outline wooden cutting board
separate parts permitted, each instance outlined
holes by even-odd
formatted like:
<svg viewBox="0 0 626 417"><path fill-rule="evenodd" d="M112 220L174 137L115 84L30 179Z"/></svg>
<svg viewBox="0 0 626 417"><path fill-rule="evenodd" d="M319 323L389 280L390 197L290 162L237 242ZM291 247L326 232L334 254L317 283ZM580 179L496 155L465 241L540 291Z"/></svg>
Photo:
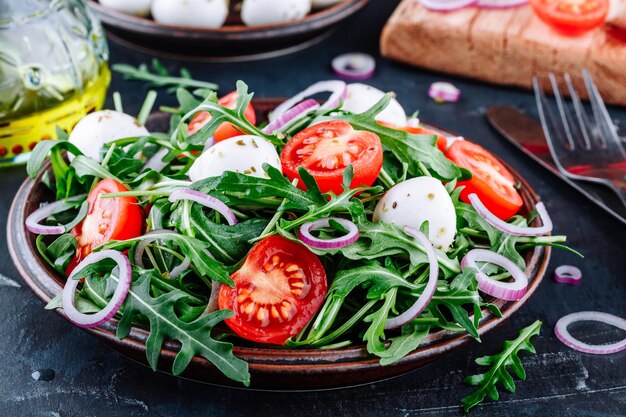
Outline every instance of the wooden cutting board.
<svg viewBox="0 0 626 417"><path fill-rule="evenodd" d="M528 5L512 9L490 10L471 7L456 11L445 13L431 11L425 8L416 0L403 0L383 29L381 40L381 51L384 56L421 67L450 74L469 77L493 83L531 88L531 77L536 74L541 78L544 87L548 87L547 76L551 71L557 74L569 72L578 91L585 91L580 69L588 68L606 102L626 105L626 37L607 27L600 28L577 37L569 37L559 34L536 17Z"/></svg>

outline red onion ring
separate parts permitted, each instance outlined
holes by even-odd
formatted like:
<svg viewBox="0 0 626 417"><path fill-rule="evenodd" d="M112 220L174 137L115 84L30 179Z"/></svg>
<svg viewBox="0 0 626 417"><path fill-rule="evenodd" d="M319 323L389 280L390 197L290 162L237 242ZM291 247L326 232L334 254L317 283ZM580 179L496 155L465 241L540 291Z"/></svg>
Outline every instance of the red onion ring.
<svg viewBox="0 0 626 417"><path fill-rule="evenodd" d="M156 229L148 232L144 235L142 240L138 242L136 247L134 251L133 258L134 264L144 269L143 259L143 255L147 246L151 243L163 238L158 235L180 235L176 232L171 230L165 229Z"/></svg>
<svg viewBox="0 0 626 417"><path fill-rule="evenodd" d="M72 272L67 280L62 293L62 307L68 319L77 326L85 328L91 328L99 326L105 323L115 315L123 303L129 291L132 278L132 270L128 257L119 252L111 250L104 250L99 252L93 252L86 257ZM80 280L73 278L79 273L88 266L100 261L104 259L112 259L117 263L119 270L119 274L117 287L109 303L101 310L97 313L91 314L84 314L79 312L75 307L74 294Z"/></svg>
<svg viewBox="0 0 626 417"><path fill-rule="evenodd" d="M463 270L468 267L475 268L477 271L476 277L478 282L478 289L483 292L497 298L509 301L513 301L521 299L526 292L528 284L528 277L522 270L509 259L493 251L482 249L471 249L461 261L461 266ZM497 281L492 279L481 271L475 262L485 262L494 264L503 268L509 272L515 281L507 282Z"/></svg>
<svg viewBox="0 0 626 417"><path fill-rule="evenodd" d="M539 202L536 206L537 212L542 222L543 226L537 227L523 227L514 225L501 220L492 213L487 208L480 200L477 194L473 193L468 195L471 204L476 210L479 215L492 226L497 229L508 234L518 236L539 236L549 234L553 228L553 224L550 217L547 212L543 203Z"/></svg>
<svg viewBox="0 0 626 417"><path fill-rule="evenodd" d="M315 83L278 106L269 116L270 123L271 122L275 121L287 111L306 98L319 93L326 92L331 92L332 94L326 102L319 107L323 109L331 109L338 106L341 98L344 98L346 91L346 83L338 80L331 80L329 81L322 81Z"/></svg>
<svg viewBox="0 0 626 417"><path fill-rule="evenodd" d="M601 355L619 352L626 349L626 338L614 343L603 345L591 345L583 342L573 337L567 329L570 324L581 321L592 321L599 322L613 326L626 331L626 320L620 317L608 313L591 311L583 311L581 312L573 313L565 316L558 320L555 326L555 334L560 341L571 348L585 353Z"/></svg>
<svg viewBox="0 0 626 417"><path fill-rule="evenodd" d="M275 120L270 123L261 131L266 134L272 134L276 131L278 131L288 124L304 116L314 110L320 107L316 100L312 99L307 99L288 110Z"/></svg>
<svg viewBox="0 0 626 417"><path fill-rule="evenodd" d="M498 9L516 7L523 5L528 3L528 0L479 0L476 4L477 7L489 9Z"/></svg>
<svg viewBox="0 0 626 417"><path fill-rule="evenodd" d="M420 125L420 119L415 117L413 117L409 119L408 118L406 126L409 127L414 128L418 128Z"/></svg>
<svg viewBox="0 0 626 417"><path fill-rule="evenodd" d="M321 219L303 224L300 228L298 234L299 239L306 245L316 249L329 250L336 249L350 245L357 241L359 237L359 232L357 226L352 222L348 220L340 218L321 218ZM348 230L347 234L338 238L328 239L320 239L312 235L310 231L318 229L330 227L330 220L334 220Z"/></svg>
<svg viewBox="0 0 626 417"><path fill-rule="evenodd" d="M573 285L580 285L582 278L582 273L580 269L574 266L570 265L561 265L555 269L554 276L555 281L559 283Z"/></svg>
<svg viewBox="0 0 626 417"><path fill-rule="evenodd" d="M429 87L428 94L434 101L439 103L448 102L455 102L459 101L461 95L461 91L456 87L452 84L447 82L435 82Z"/></svg>
<svg viewBox="0 0 626 417"><path fill-rule="evenodd" d="M231 226L237 223L237 219L233 211L224 203L216 198L199 191L185 188L186 189L177 189L172 192L169 197L169 201L173 203L179 200L187 200L195 202L203 206L217 211L224 217Z"/></svg>
<svg viewBox="0 0 626 417"><path fill-rule="evenodd" d="M150 169L155 170L153 171L160 172L167 164L161 159L167 155L168 151L167 149L161 149L154 154L146 163L143 168L144 171Z"/></svg>
<svg viewBox="0 0 626 417"><path fill-rule="evenodd" d="M439 11L444 12L456 10L461 9L467 7L476 3L476 0L418 0L425 8L435 11Z"/></svg>
<svg viewBox="0 0 626 417"><path fill-rule="evenodd" d="M398 328L418 317L431 300L436 291L439 268L437 256L429 239L421 232L416 229L407 226L403 229L405 233L417 239L423 247L429 262L429 278L426 286L423 292L411 307L403 313L398 316L391 319L387 320L385 327L386 330Z"/></svg>
<svg viewBox="0 0 626 417"><path fill-rule="evenodd" d="M169 273L169 278L174 280L177 279L180 274L185 271L189 268L191 264L191 260L187 257L185 257L181 263L172 269Z"/></svg>
<svg viewBox="0 0 626 417"><path fill-rule="evenodd" d="M25 224L26 228L32 233L42 235L60 235L70 230L79 223L87 215L87 208L81 209L76 218L69 223L64 225L53 226L43 225L39 223L53 214L69 209L63 207L66 203L80 200L86 198L86 194L82 194L68 199L57 201L47 204L41 206L27 217Z"/></svg>
<svg viewBox="0 0 626 417"><path fill-rule="evenodd" d="M376 61L372 56L364 53L348 53L337 56L332 60L331 65L336 74L346 79L353 80L364 80L372 77L376 68Z"/></svg>

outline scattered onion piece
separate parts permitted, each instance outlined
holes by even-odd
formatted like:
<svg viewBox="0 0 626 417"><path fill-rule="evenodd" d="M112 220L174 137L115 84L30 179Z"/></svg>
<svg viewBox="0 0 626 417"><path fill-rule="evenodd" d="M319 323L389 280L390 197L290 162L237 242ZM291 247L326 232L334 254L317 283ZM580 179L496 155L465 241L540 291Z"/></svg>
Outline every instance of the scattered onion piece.
<svg viewBox="0 0 626 417"><path fill-rule="evenodd" d="M310 112L320 107L316 100L311 99L307 99L288 110L275 120L270 123L261 131L266 134L272 134L276 131L279 131L288 124L304 116Z"/></svg>
<svg viewBox="0 0 626 417"><path fill-rule="evenodd" d="M70 209L64 206L66 203L78 201L87 198L85 194L66 199L57 201L43 205L28 216L25 222L26 228L32 233L40 235L60 235L70 230L84 219L87 213L87 205L83 204L76 217L69 224L54 226L43 225L39 223L52 215L68 209Z"/></svg>
<svg viewBox="0 0 626 417"><path fill-rule="evenodd" d="M528 282L528 277L522 270L509 259L493 251L482 249L471 249L461 261L461 266L463 270L468 267L474 268L478 271L476 275L479 290L496 298L511 301L519 300L524 296L527 290ZM508 282L497 281L492 279L481 271L476 262L485 262L495 264L507 270L511 275L514 281Z"/></svg>
<svg viewBox="0 0 626 417"><path fill-rule="evenodd" d="M493 9L500 9L505 8L518 7L527 4L529 0L478 0L476 6L480 8Z"/></svg>
<svg viewBox="0 0 626 417"><path fill-rule="evenodd" d="M372 77L376 68L376 61L372 56L364 53L347 53L338 56L333 59L331 65L336 74L337 74L343 78L351 80L365 80Z"/></svg>
<svg viewBox="0 0 626 417"><path fill-rule="evenodd" d="M582 321L592 321L599 322L616 327L626 332L626 320L620 317L608 313L591 311L583 311L581 312L573 313L565 316L558 320L555 326L555 334L560 341L571 348L585 353L601 355L619 352L626 349L626 338L614 343L603 345L591 345L583 342L573 337L566 328L571 324Z"/></svg>
<svg viewBox="0 0 626 417"><path fill-rule="evenodd" d="M269 116L269 121L272 122L276 120L290 109L305 99L319 93L326 92L331 92L331 95L327 101L319 107L323 109L329 109L336 108L339 104L341 99L345 98L346 90L346 84L344 81L334 80L322 81L315 83L278 106Z"/></svg>
<svg viewBox="0 0 626 417"><path fill-rule="evenodd" d="M132 278L132 272L130 263L128 257L119 252L112 250L104 250L99 252L93 252L86 257L73 271L68 278L64 287L62 294L62 307L68 319L77 326L85 328L91 328L99 326L105 323L115 315L123 303L129 291ZM81 313L76 309L74 300L75 292L80 280L73 278L87 267L105 259L112 259L117 263L118 269L118 282L117 287L110 301L103 309L96 313L92 314L85 314Z"/></svg>
<svg viewBox="0 0 626 417"><path fill-rule="evenodd" d="M398 316L391 319L387 320L385 327L386 330L398 328L418 317L431 300L436 290L439 267L436 254L430 240L421 232L408 226L403 229L405 233L417 239L422 246L428 258L429 264L429 277L427 284L422 293L411 307L403 313Z"/></svg>
<svg viewBox="0 0 626 417"><path fill-rule="evenodd" d="M518 236L539 236L549 234L553 228L553 224L543 203L539 202L536 206L537 212L543 224L541 227L523 227L511 224L504 221L495 216L480 200L477 194L473 193L468 195L471 204L476 210L479 215L488 223L497 229L508 234Z"/></svg>
<svg viewBox="0 0 626 417"><path fill-rule="evenodd" d="M422 5L428 9L435 11L446 12L461 9L475 4L477 0L418 0Z"/></svg>
<svg viewBox="0 0 626 417"><path fill-rule="evenodd" d="M357 226L352 222L348 220L340 218L323 218L313 222L309 222L302 225L299 231L298 236L302 242L311 247L316 249L329 250L336 249L350 245L357 241L359 237L359 232ZM311 231L317 229L330 227L330 220L334 220L348 230L347 234L338 238L328 239L321 239L316 237L311 234Z"/></svg>
<svg viewBox="0 0 626 417"><path fill-rule="evenodd" d="M447 82L434 82L430 87L428 91L428 95L437 103L451 102L455 102L459 101L461 95L461 91L452 84Z"/></svg>
<svg viewBox="0 0 626 417"><path fill-rule="evenodd" d="M184 188L186 189L177 189L172 192L169 197L169 201L173 203L179 200L187 200L195 202L203 206L217 211L224 217L231 226L237 223L237 219L233 211L228 206L218 199L200 191Z"/></svg>
<svg viewBox="0 0 626 417"><path fill-rule="evenodd" d="M582 277L582 273L579 268L569 265L561 265L555 269L554 276L555 281L562 284L577 285L581 284Z"/></svg>

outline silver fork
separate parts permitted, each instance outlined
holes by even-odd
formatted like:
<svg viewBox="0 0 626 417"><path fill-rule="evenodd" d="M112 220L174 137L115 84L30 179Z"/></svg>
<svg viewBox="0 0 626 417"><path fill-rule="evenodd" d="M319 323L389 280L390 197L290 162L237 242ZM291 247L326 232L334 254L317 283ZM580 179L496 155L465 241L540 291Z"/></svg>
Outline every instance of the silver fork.
<svg viewBox="0 0 626 417"><path fill-rule="evenodd" d="M591 116L585 109L568 73L563 76L572 102L568 105L559 90L555 74L549 74L549 79L556 101L556 114L545 95L537 77L533 77L533 86L540 117L547 142L551 153L557 167L562 174L572 179L598 183L608 186L617 194L624 205L626 205L626 151L596 86L587 70L583 70L582 74L591 105Z"/></svg>

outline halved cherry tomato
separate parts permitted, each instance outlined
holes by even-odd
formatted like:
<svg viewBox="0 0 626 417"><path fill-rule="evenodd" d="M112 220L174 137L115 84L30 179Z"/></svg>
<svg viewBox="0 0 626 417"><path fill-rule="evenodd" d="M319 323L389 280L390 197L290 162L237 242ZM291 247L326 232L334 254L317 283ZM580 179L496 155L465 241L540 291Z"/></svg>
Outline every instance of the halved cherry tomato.
<svg viewBox="0 0 626 417"><path fill-rule="evenodd" d="M220 290L218 302L220 309L228 309L234 311L234 316L226 320L227 325L242 338L256 342L282 345L289 338L298 334L313 317L322 304L327 291L326 273L318 257L304 246L279 236L271 236L257 243L250 251L242 267L232 275L235 288L223 285Z"/></svg>
<svg viewBox="0 0 626 417"><path fill-rule="evenodd" d="M544 21L557 29L568 33L575 34L593 29L601 25L605 20L609 11L609 0L531 0L530 2L535 14Z"/></svg>
<svg viewBox="0 0 626 417"><path fill-rule="evenodd" d="M432 130L422 127L413 127L405 126L403 127L381 121L378 121L378 123L384 126L397 130L401 130L413 134L422 135L433 135L437 137L436 145L440 151L445 152L447 145L447 138Z"/></svg>
<svg viewBox="0 0 626 417"><path fill-rule="evenodd" d="M381 169L383 160L383 153L381 141L377 135L371 132L354 130L350 124L344 121L332 120L314 125L303 130L294 136L284 147L280 157L284 174L291 180L298 178L298 187L306 189L297 171L299 166L305 167L316 180L321 192L331 191L338 195L343 191L342 178L343 172L348 165L353 165L354 175L350 188L354 188L363 185L369 186L374 183Z"/></svg>
<svg viewBox="0 0 626 417"><path fill-rule="evenodd" d="M67 269L68 275L94 248L112 240L123 240L140 236L144 228L144 214L135 197L99 198L104 194L129 191L124 185L112 179L103 179L91 191L87 197L88 207L88 212L84 220L71 231L77 238L77 252Z"/></svg>
<svg viewBox="0 0 626 417"><path fill-rule="evenodd" d="M446 156L458 166L468 169L473 175L472 179L459 182L457 186L465 186L460 195L462 201L469 203L468 194L476 193L485 206L500 219L506 220L518 212L523 204L522 198L514 187L515 180L509 171L490 153L482 147L467 140L459 140L454 142L446 152Z"/></svg>
<svg viewBox="0 0 626 417"><path fill-rule="evenodd" d="M214 135L214 140L218 142L237 136L244 134L230 123L224 121L217 129ZM193 134L199 130L208 122L211 117L210 112L202 111L194 115L188 126L188 133ZM222 106L233 110L236 106L237 100L237 95L236 90L219 99L218 103ZM252 124L256 124L256 115L252 104L249 104L244 112L245 119Z"/></svg>

